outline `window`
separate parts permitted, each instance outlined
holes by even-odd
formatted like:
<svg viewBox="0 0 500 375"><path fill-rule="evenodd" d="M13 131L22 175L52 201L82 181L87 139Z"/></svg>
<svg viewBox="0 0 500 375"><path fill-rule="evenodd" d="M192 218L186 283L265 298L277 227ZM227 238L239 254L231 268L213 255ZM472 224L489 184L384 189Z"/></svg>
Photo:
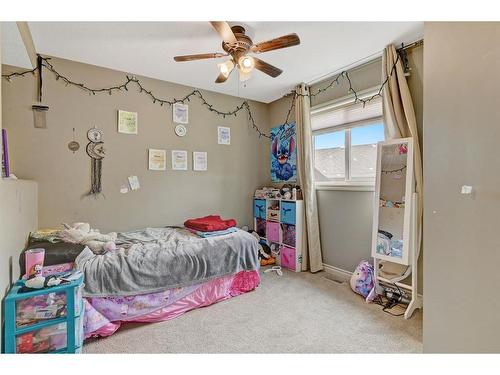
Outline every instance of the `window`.
<svg viewBox="0 0 500 375"><path fill-rule="evenodd" d="M314 154L315 175L315 181L322 182L326 182L332 180L345 180L345 159L346 131L343 130L314 135L315 156Z"/></svg>
<svg viewBox="0 0 500 375"><path fill-rule="evenodd" d="M333 105L328 108L311 112L311 118L313 133L314 155L314 177L317 185L371 185L375 183L377 150L377 143L384 140L384 128L381 116L382 116L381 100L374 100L363 107L362 105L343 102L340 106Z"/></svg>
<svg viewBox="0 0 500 375"><path fill-rule="evenodd" d="M351 150L350 155L351 160L350 167L350 174L351 180L358 179L371 180L375 179L377 152L377 143L384 140L384 127L382 121L362 126L354 127L350 129Z"/></svg>

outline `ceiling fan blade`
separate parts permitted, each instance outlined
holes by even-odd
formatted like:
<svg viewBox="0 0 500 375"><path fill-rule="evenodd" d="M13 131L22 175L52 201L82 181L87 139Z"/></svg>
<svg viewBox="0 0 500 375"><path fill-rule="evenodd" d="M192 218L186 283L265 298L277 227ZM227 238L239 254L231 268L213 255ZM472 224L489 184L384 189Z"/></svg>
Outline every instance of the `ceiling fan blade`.
<svg viewBox="0 0 500 375"><path fill-rule="evenodd" d="M297 34L293 33L287 35L266 41L259 43L255 44L251 47L251 51L256 53L260 53L293 46L300 44L300 40Z"/></svg>
<svg viewBox="0 0 500 375"><path fill-rule="evenodd" d="M280 75L283 71L280 69L255 57L253 57L253 58L255 62L255 69L257 69L270 76L274 78Z"/></svg>
<svg viewBox="0 0 500 375"><path fill-rule="evenodd" d="M189 55L175 56L174 59L177 62L189 61L205 59L218 58L228 56L227 54L219 53L207 53L203 54L197 54Z"/></svg>
<svg viewBox="0 0 500 375"><path fill-rule="evenodd" d="M219 75L215 81L215 83L224 83L229 77L234 69L234 67L233 67L230 72L226 75L225 75L221 73Z"/></svg>
<svg viewBox="0 0 500 375"><path fill-rule="evenodd" d="M232 43L236 43L237 41L236 37L235 36L228 23L224 21L210 21L211 24L216 30L225 42Z"/></svg>

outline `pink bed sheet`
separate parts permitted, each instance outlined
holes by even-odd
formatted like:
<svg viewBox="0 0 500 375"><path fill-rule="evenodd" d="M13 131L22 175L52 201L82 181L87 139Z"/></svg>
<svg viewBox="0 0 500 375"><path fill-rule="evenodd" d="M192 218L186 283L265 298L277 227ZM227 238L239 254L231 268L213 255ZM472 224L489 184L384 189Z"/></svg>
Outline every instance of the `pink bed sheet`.
<svg viewBox="0 0 500 375"><path fill-rule="evenodd" d="M108 297L92 297L84 298L85 307L84 318L84 327L85 339L92 337L102 337L112 335L124 322L157 322L172 319L190 310L206 306L254 290L260 283L260 276L257 270L251 271L242 271L234 275L225 276L206 282L191 286L166 290L161 292L133 296L121 297L112 296Z"/></svg>

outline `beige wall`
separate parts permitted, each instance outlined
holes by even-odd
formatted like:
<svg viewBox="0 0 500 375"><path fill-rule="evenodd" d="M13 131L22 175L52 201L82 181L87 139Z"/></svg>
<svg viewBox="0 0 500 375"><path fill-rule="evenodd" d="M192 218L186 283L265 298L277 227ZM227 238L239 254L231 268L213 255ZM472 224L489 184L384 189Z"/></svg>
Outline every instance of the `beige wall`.
<svg viewBox="0 0 500 375"><path fill-rule="evenodd" d="M324 263L348 271L353 271L360 260L371 258L371 239L373 207L373 191L318 190L317 194L323 256ZM409 64L412 69L408 82L414 103L419 130L421 134L422 124L423 100L422 96L423 88L423 46L409 50ZM379 59L373 62L352 70L350 74L354 88L359 91L375 87L380 85L381 69L381 60ZM312 105L318 105L347 95L348 86L345 80L341 80L339 85L313 98ZM284 98L270 104L270 116L272 124L278 124L284 121L291 99ZM314 85L311 91L315 92L319 88L326 86L329 82L328 80ZM422 284L422 275L420 271L420 291Z"/></svg>
<svg viewBox="0 0 500 375"><path fill-rule="evenodd" d="M500 274L498 267L500 260L499 216L500 210L500 176L498 172L500 164L499 144L500 136L500 118L498 88L500 80L498 65L500 58L500 45L494 42L500 40L500 23L425 23L424 92L424 222L425 244L424 284L425 306L423 339L425 352L500 352L499 298ZM471 196L459 194L463 184L472 185L475 193Z"/></svg>
<svg viewBox="0 0 500 375"><path fill-rule="evenodd" d="M120 230L149 226L179 225L187 218L213 213L236 218L239 225L250 224L252 219L251 197L257 187L265 184L269 177L268 140L259 138L249 123L244 110L237 117L223 118L209 112L196 98L190 101L188 133L185 138L175 136L171 110L168 106L159 107L133 87L127 92L90 96L78 88L66 86L44 69L44 103L50 107L47 117L48 129L34 129L31 109L36 85L34 77L21 78L3 85L3 122L9 133L10 151L13 172L20 178L36 180L39 185L39 226L44 227L58 225L62 222L87 221L103 231ZM103 129L106 154L103 164L103 197L96 198L84 197L90 186L90 160L85 151L87 130L94 126ZM52 59L53 63L60 72L94 87L109 86L124 81L125 73L61 59ZM158 96L167 98L182 97L193 88L152 79L140 78L143 84ZM117 134L117 109L138 112L139 135ZM148 171L147 166L147 148L167 149L167 171ZM240 104L242 99L211 92L204 92L207 100L219 109L230 110ZM172 171L170 153L172 149L188 150L190 171ZM250 102L256 122L267 132L269 125L269 112L267 104ZM192 151L208 151L208 172L192 172ZM120 186L126 184L129 175L138 175L141 186L139 191L120 194ZM217 145L217 126L231 127L231 146ZM81 147L74 155L66 146L73 137L73 127Z"/></svg>

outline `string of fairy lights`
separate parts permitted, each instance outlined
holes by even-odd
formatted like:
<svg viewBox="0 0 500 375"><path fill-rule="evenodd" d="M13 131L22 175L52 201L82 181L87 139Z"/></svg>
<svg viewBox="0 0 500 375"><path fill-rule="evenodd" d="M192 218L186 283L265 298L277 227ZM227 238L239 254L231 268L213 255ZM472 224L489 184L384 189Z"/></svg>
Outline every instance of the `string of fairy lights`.
<svg viewBox="0 0 500 375"><path fill-rule="evenodd" d="M261 130L256 123L249 103L246 99L232 110L226 111L215 108L213 104L209 103L199 89L195 89L179 99L175 98L170 100L159 97L145 87L137 77L126 75L126 79L122 84L101 88L92 88L83 83L74 81L58 71L50 61L51 58L41 57L41 67L45 68L54 74L57 81L61 80L67 86L73 86L79 88L92 96L99 94L107 94L111 95L115 92L128 91L131 84L134 84L139 90L139 92L145 94L152 100L153 104L166 105L169 107L177 103L185 104L193 98L198 98L207 109L215 114L224 118L231 116L236 116L241 110L246 110L249 122L260 138L265 138L272 139L272 137ZM288 124L292 113L295 107L295 102L298 97L306 97L313 98L328 90L334 86L339 85L342 80L346 81L348 85L348 93L353 95L354 99L353 103L362 103L363 107L368 103L374 99L382 96L383 89L393 74L400 57L398 53L395 61L391 69L390 73L382 83L377 93L367 98L361 98L354 87L348 71L343 71L338 74L325 86L318 89L314 92L300 93L295 89L283 97L291 97L292 101L288 110L284 124ZM9 83L14 78L20 78L30 75L35 75L39 68L35 67L34 69L2 75Z"/></svg>

